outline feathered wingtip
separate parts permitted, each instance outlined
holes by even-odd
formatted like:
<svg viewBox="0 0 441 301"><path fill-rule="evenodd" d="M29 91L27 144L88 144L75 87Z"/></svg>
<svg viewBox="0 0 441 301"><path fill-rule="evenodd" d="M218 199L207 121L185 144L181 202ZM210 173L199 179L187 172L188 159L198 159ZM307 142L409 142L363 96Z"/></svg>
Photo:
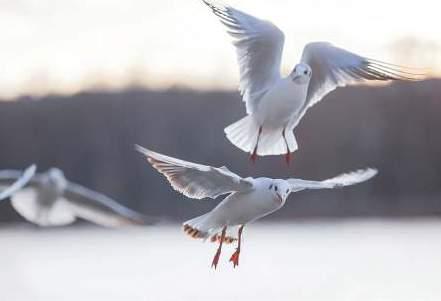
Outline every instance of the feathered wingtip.
<svg viewBox="0 0 441 301"><path fill-rule="evenodd" d="M234 22L234 20L230 14L229 13L230 6L227 5L222 2L217 1L203 0L201 1L210 8L215 15L221 18L221 22Z"/></svg>
<svg viewBox="0 0 441 301"><path fill-rule="evenodd" d="M149 150L147 150L147 149L143 147L138 144L135 144L134 147L135 150L140 153L146 156L148 156L149 152Z"/></svg>
<svg viewBox="0 0 441 301"><path fill-rule="evenodd" d="M10 197L15 193L27 185L29 182L34 176L36 172L37 168L36 164L33 164L26 168L22 174L14 183L4 190L0 192L0 201L6 199Z"/></svg>
<svg viewBox="0 0 441 301"><path fill-rule="evenodd" d="M135 150L145 156L147 161L151 164L154 165L155 161L152 158L152 156L156 156L160 157L164 155L162 155L154 152L141 146L137 144L135 144Z"/></svg>
<svg viewBox="0 0 441 301"><path fill-rule="evenodd" d="M35 173L37 169L37 165L35 163L31 165L27 168L26 169L23 173L24 176L33 176Z"/></svg>
<svg viewBox="0 0 441 301"><path fill-rule="evenodd" d="M378 171L377 169L371 168L367 168L365 169L361 169L351 172L342 174L331 179L324 181L324 183L329 184L336 188L339 187L343 187L352 185L364 182L369 180L375 176L377 175Z"/></svg>
<svg viewBox="0 0 441 301"><path fill-rule="evenodd" d="M213 10L217 11L221 11L226 9L227 5L224 3L220 1L202 0L202 2Z"/></svg>
<svg viewBox="0 0 441 301"><path fill-rule="evenodd" d="M431 72L430 70L423 68L418 68L403 66L385 62L367 57L366 62L368 70L368 74L374 78L372 79L383 80L394 80L417 81L421 81L426 79L430 76Z"/></svg>

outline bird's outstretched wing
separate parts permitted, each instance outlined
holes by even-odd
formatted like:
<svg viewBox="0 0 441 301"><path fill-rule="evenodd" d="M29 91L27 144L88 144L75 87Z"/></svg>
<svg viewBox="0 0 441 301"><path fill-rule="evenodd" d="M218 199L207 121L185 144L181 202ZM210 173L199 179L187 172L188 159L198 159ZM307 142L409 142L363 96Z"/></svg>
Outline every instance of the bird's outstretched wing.
<svg viewBox="0 0 441 301"><path fill-rule="evenodd" d="M322 181L311 181L299 179L289 179L287 180L291 186L291 190L294 192L306 189L329 189L341 187L348 186L360 183L369 180L377 174L377 169L367 168L369 169L358 170L353 172L342 174L338 176Z"/></svg>
<svg viewBox="0 0 441 301"><path fill-rule="evenodd" d="M217 168L184 161L157 153L137 145L136 149L147 157L148 162L158 171L164 175L175 190L190 198L198 199L209 198L213 198L225 194L238 191L245 191L252 188L252 183L244 179L230 171L225 167Z"/></svg>
<svg viewBox="0 0 441 301"><path fill-rule="evenodd" d="M97 192L80 185L70 182L69 182L65 191L62 201L67 203L67 206L73 213L76 216L100 225L110 227L114 227L126 225L140 225L151 224L157 222L156 218L145 216L119 204L119 203L103 194Z"/></svg>
<svg viewBox="0 0 441 301"><path fill-rule="evenodd" d="M6 189L2 190L0 193L0 200L6 199L28 184L34 176L36 171L36 165L34 164L30 166L23 172L15 170L6 170L0 171L0 183L3 185L8 185Z"/></svg>
<svg viewBox="0 0 441 301"><path fill-rule="evenodd" d="M207 0L202 1L211 8L213 12L227 28L227 32L234 38L233 43L236 48L237 58L240 69L240 91L246 104L247 113L250 114L255 110L261 98L267 91L280 77L280 68L284 42L284 35L282 31L270 22L262 20L226 5L215 4Z"/></svg>
<svg viewBox="0 0 441 301"><path fill-rule="evenodd" d="M338 87L342 87L352 83L369 80L376 80L380 81L391 80L422 80L425 76L417 70L403 67L363 57L332 45L326 42L314 42L306 45L303 51L301 62L309 65L312 70L312 75L307 93L306 108L310 107L320 101L324 96Z"/></svg>
<svg viewBox="0 0 441 301"><path fill-rule="evenodd" d="M76 220L76 216L72 211L67 201L63 198L59 198L50 206L41 203L39 188L33 187L26 187L18 191L11 196L11 204L16 211L24 218L28 221L40 226L45 227L59 226L71 224Z"/></svg>

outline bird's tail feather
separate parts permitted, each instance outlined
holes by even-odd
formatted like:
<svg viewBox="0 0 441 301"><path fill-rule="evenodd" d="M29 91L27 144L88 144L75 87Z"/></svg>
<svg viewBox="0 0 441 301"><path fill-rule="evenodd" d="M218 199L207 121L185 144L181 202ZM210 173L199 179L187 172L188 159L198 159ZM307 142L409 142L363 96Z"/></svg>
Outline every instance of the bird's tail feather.
<svg viewBox="0 0 441 301"><path fill-rule="evenodd" d="M230 125L224 129L225 134L232 144L244 151L249 153L252 152L255 146L259 130L259 126L253 119L253 118L249 115Z"/></svg>
<svg viewBox="0 0 441 301"><path fill-rule="evenodd" d="M257 155L263 156L270 155L280 155L293 152L297 150L298 146L293 131L285 131L285 138L283 135L283 129L272 130L272 129L266 131L263 127L261 135L259 139L257 150Z"/></svg>
<svg viewBox="0 0 441 301"><path fill-rule="evenodd" d="M294 134L292 130L285 131L285 139L283 136L283 128L277 129L268 129L263 127L259 136L260 127L252 117L249 115L225 128L225 133L230 142L245 152L252 153L257 145L257 155L263 156L268 155L279 155L287 153L287 143L289 148L289 152L294 152L298 147Z"/></svg>
<svg viewBox="0 0 441 301"><path fill-rule="evenodd" d="M205 240L209 238L211 242L220 241L221 235L214 230L212 226L207 225L206 220L209 214L209 213L203 215L190 220L183 223L183 228L184 232L193 238L198 239L203 239ZM224 243L232 243L238 239L228 235L224 237Z"/></svg>

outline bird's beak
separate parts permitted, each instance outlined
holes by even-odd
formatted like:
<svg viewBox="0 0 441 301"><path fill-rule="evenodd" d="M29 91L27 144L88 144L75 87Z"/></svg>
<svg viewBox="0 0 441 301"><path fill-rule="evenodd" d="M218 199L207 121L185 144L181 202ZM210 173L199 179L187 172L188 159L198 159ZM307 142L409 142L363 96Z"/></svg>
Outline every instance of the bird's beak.
<svg viewBox="0 0 441 301"><path fill-rule="evenodd" d="M283 199L280 194L276 192L276 194L281 204L282 202L283 204Z"/></svg>

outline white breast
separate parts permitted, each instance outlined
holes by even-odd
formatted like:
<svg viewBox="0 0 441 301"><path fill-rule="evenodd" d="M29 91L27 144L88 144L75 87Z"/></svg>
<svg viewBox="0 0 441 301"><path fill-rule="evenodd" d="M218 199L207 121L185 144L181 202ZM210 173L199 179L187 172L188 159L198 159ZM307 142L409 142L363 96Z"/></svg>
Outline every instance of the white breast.
<svg viewBox="0 0 441 301"><path fill-rule="evenodd" d="M299 113L305 103L308 84L303 84L295 83L289 78L282 79L277 83L274 86L271 90L266 93L257 110L256 115L257 120L266 127L277 129L281 127L285 127L290 120Z"/></svg>
<svg viewBox="0 0 441 301"><path fill-rule="evenodd" d="M248 223L273 212L281 208L284 204L272 193L266 188L268 187L255 187L255 189L249 192L239 193L234 193L225 199L216 207L210 212L210 219L212 219L213 226L230 225L239 225Z"/></svg>

